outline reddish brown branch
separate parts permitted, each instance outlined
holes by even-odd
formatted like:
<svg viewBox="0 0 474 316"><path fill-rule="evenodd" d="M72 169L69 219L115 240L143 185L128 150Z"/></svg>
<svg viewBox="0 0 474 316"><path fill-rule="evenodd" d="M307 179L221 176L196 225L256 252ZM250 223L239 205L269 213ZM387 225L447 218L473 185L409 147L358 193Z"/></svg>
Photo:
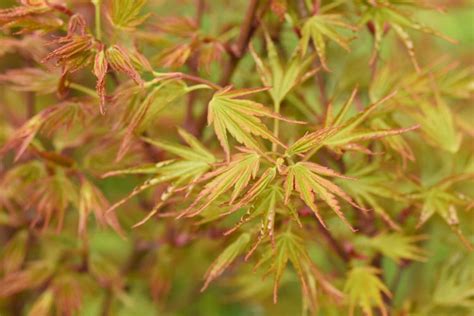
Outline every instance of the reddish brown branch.
<svg viewBox="0 0 474 316"><path fill-rule="evenodd" d="M203 15L206 8L206 5L205 0L196 0L196 25L200 26L202 19Z"/></svg>

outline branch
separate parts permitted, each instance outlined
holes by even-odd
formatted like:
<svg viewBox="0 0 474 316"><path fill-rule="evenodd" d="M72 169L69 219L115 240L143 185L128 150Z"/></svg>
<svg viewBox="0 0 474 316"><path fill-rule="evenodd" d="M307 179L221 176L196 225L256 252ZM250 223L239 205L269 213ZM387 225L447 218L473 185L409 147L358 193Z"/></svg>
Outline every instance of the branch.
<svg viewBox="0 0 474 316"><path fill-rule="evenodd" d="M205 0L196 0L196 23L199 27L200 23L201 25L202 17L206 8L206 5Z"/></svg>
<svg viewBox="0 0 474 316"><path fill-rule="evenodd" d="M186 80L197 83L203 84L208 86L213 89L218 90L222 89L223 87L210 81L200 77L189 74L178 72L171 72L165 73L153 72L156 78L178 79Z"/></svg>

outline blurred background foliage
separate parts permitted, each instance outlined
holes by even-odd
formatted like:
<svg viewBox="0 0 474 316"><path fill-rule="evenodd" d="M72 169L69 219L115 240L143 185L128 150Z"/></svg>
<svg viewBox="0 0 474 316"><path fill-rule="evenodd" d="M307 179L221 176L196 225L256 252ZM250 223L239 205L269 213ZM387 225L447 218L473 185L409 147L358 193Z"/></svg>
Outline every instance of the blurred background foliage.
<svg viewBox="0 0 474 316"><path fill-rule="evenodd" d="M252 271L252 266L247 264L231 266L221 278L201 293L204 274L223 248L219 229L200 231L187 220L176 226L175 218L150 221L137 228L130 228L144 217L163 188L147 191L129 201L116 212L125 237L89 218L86 238L77 232L78 212L69 211L73 206L62 200L69 197L63 180L58 188L53 189L53 195L66 191L52 203L66 203L64 223L60 233L52 226L46 229L33 230L22 224L12 225L8 212L0 211L0 258L1 264L0 315L46 315L45 310L56 310L57 315L70 315L100 315L296 315L301 314L302 299L297 276L293 269L287 269L282 277L278 303L273 303L273 281L271 277L262 278L263 271ZM428 237L420 242L427 255L425 261L396 262L385 255L379 258L383 279L394 296L390 302L393 315L474 315L474 255L460 246L459 239L439 217L433 217L421 232ZM445 13L429 10L416 11L416 19L458 41L456 45L420 32L408 31L414 40L417 59L425 66L445 55L464 67L472 67L474 48L474 6L470 0L434 1L447 8ZM328 65L332 72L323 74L329 97L350 90L357 84L361 90L369 88L371 77L367 64L372 48L371 33L362 30L351 44L351 51L347 52L332 44L327 46ZM119 144L103 132L103 138L86 142L83 147L68 151L69 147L81 138L83 130L72 130L67 134L57 136L52 144L45 136L39 136L47 148L62 148L76 159L86 171L98 177L108 171L131 166L136 161L147 160L143 151L135 146L120 163L114 160ZM201 34L229 39L237 36L248 1L209 1L200 25ZM454 170L463 170L463 164L472 166L473 142L456 154L440 150L426 150L424 143L414 148L423 181L434 183ZM29 95L0 83L0 144L6 143L15 128L23 122L31 110L26 105ZM321 234L309 234L308 252L321 271L330 276L337 288L344 288L344 278L335 277L348 269L348 263L337 256L327 255L330 248ZM163 64L162 51L177 39L157 32L136 31L133 38L126 33L114 35L122 42L133 41L154 65ZM196 2L189 0L148 0L141 12L152 13L147 23L154 29L162 17L181 16L192 18L196 15ZM392 32L382 43L380 58L390 67L392 76L412 66L405 49ZM109 201L118 201L132 191L145 178L121 176L93 181ZM177 104L161 112L160 125L148 130L150 138L175 138L175 125L180 125L186 108ZM233 76L232 83L238 87L256 87L262 85L255 73L255 63L248 53L240 63ZM6 31L0 35L0 73L27 65L24 58L5 44L12 34ZM354 237L337 218L328 216L327 223L334 235L353 241L354 247L369 248L370 238ZM456 116L472 131L474 120L472 97L454 104ZM298 38L286 23L281 31L279 46L287 56L298 43ZM63 3L82 13L89 25L93 24L93 6L89 1L71 0ZM48 171L31 160L15 170L25 178L35 178ZM316 89L306 89L304 98L310 109L304 109L320 115L324 112ZM1 181L17 192L23 190L20 183L15 189L6 174L12 167L14 154L9 153L0 164ZM472 211L459 213L461 228L467 239L473 240L474 230ZM319 315L346 315L349 311L337 307L328 300L321 300ZM38 112L54 103L55 96L41 94L41 87L35 97L34 112ZM208 69L199 69L200 75L216 83L222 72L220 63L212 63ZM73 80L90 86L94 79L90 72L77 72ZM209 142L213 132L206 128L203 140L215 151L219 144ZM415 228L417 219L409 217L406 230L417 235ZM204 98L197 100L195 113L200 113L207 104ZM32 44L31 55L45 56L39 49L50 49ZM1 0L0 8L8 8L18 4L14 0ZM472 183L460 189L469 194L474 194ZM264 20L270 25L279 19L274 14ZM25 195L23 200L39 203L37 197ZM19 271L24 273L9 281L8 274ZM7 191L0 186L0 207ZM47 194L46 183L37 189ZM82 95L77 91L71 91L71 96ZM25 286L25 291L10 289ZM288 138L296 138L288 129ZM361 97L368 101L369 93ZM17 118L19 122L12 122L11 117ZM262 42L254 42L257 49ZM11 296L7 295L8 291L16 292Z"/></svg>

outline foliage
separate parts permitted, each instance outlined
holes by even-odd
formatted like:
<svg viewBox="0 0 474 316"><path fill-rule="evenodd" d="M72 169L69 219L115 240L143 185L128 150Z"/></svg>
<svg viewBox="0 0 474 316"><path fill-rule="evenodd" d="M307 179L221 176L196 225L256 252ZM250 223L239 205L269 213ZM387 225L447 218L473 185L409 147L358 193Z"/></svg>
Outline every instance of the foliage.
<svg viewBox="0 0 474 316"><path fill-rule="evenodd" d="M8 0L0 3L0 294L0 315L459 315L468 315L474 309L473 238L473 212L474 200L473 107L472 30L462 25L474 15L468 1L442 1L388 0L242 1L74 0Z"/></svg>

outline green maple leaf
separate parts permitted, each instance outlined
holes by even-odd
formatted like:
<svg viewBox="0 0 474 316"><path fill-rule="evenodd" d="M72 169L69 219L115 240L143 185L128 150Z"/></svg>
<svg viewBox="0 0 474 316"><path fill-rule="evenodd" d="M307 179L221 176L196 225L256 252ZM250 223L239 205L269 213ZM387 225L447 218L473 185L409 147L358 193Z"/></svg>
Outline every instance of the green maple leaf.
<svg viewBox="0 0 474 316"><path fill-rule="evenodd" d="M424 137L433 145L452 153L456 153L460 147L462 139L462 135L456 128L453 114L448 106L442 98L437 94L433 103L423 102L419 103L419 107L412 112L411 116L413 116L420 125Z"/></svg>
<svg viewBox="0 0 474 316"><path fill-rule="evenodd" d="M148 13L144 15L140 15L141 10L147 2L147 0L111 0L110 3L109 15L108 16L113 25L117 28L125 30L132 30L136 27L144 22L152 13Z"/></svg>
<svg viewBox="0 0 474 316"><path fill-rule="evenodd" d="M273 299L276 304L278 297L278 289L284 273L288 264L291 263L299 279L305 303L309 303L314 308L317 304L317 297L315 287L316 282L321 286L322 290L331 296L336 299L341 299L344 295L328 281L318 269L312 261L305 247L304 239L291 231L290 225L287 230L278 235L275 245L263 253L262 257L256 265L258 267L262 265L269 264L268 273L272 273L274 277Z"/></svg>
<svg viewBox="0 0 474 316"><path fill-rule="evenodd" d="M377 214L393 229L400 230L399 226L391 217L385 208L381 206L380 199L388 199L393 200L400 199L399 194L389 187L391 179L386 173L380 172L381 164L377 162L368 165L364 160L360 159L359 161L349 163L346 170L345 175L357 179L357 184L355 185L350 179L338 178L335 182L340 185L343 189L351 195L358 204L372 210Z"/></svg>
<svg viewBox="0 0 474 316"><path fill-rule="evenodd" d="M286 155L302 154L308 152L306 157L308 158L319 150L321 147L326 146L335 152L340 153L344 150L354 150L367 153L369 150L359 144L359 142L373 139L377 139L400 134L418 128L418 125L406 128L371 129L366 127L360 127L380 104L393 97L396 93L391 93L378 101L370 105L364 110L348 120L345 117L355 97L358 90L354 89L351 95L344 104L335 117L333 117L331 104L328 108L323 128L319 129L314 132L305 135L299 139L286 150Z"/></svg>
<svg viewBox="0 0 474 316"><path fill-rule="evenodd" d="M414 44L410 36L407 31L407 29L415 30L440 37L454 43L453 40L434 30L412 19L411 14L405 8L409 6L419 6L419 2L415 1L398 1L376 0L371 1L367 0L362 0L363 13L358 23L359 26L363 26L369 22L373 22L374 34L374 47L371 62L375 60L376 56L380 49L380 45L387 26L390 26L406 47L411 60L417 71L421 70L415 57Z"/></svg>
<svg viewBox="0 0 474 316"><path fill-rule="evenodd" d="M349 39L339 34L336 28L342 28L352 30L356 30L356 28L342 20L340 15L336 14L316 14L308 19L304 24L302 28L302 36L301 41L302 49L302 53L305 54L308 48L309 41L312 41L320 60L321 65L325 70L329 70L326 58L326 41L330 40L336 43L341 47L350 52Z"/></svg>
<svg viewBox="0 0 474 316"><path fill-rule="evenodd" d="M208 123L213 125L216 134L229 160L230 155L230 151L227 132L233 136L238 142L263 154L263 149L257 140L253 136L253 135L262 137L285 148L287 147L277 138L272 133L262 122L260 117L269 117L280 120L284 120L281 116L273 112L261 104L254 101L239 98L241 97L267 89L260 89L232 90L229 88L216 92L209 104Z"/></svg>
<svg viewBox="0 0 474 316"><path fill-rule="evenodd" d="M303 59L297 50L286 65L282 64L276 48L269 35L265 33L266 45L268 53L268 62L264 63L251 46L250 51L255 61L260 78L264 85L270 87L268 91L275 105L279 105L285 97L296 85L300 84L313 75L318 70L313 70L307 71L313 60L311 56L308 58Z"/></svg>
<svg viewBox="0 0 474 316"><path fill-rule="evenodd" d="M405 235L399 232L394 233L382 233L370 238L363 236L360 239L361 245L366 246L373 249L387 257L393 260L398 264L401 260L426 261L426 252L415 244L424 238L424 236L411 236Z"/></svg>
<svg viewBox="0 0 474 316"><path fill-rule="evenodd" d="M110 212L122 205L131 198L151 187L167 182L172 182L168 189L167 194L162 195L161 199L156 204L147 217L135 225L141 225L158 211L159 209L175 191L178 188L184 184L195 181L211 169L212 165L216 160L212 153L207 150L195 137L180 128L179 133L188 146L145 138L144 140L153 145L179 157L181 159L163 161L153 165L147 165L108 172L102 177L130 174L149 174L153 176L137 187L127 196L114 204L106 212Z"/></svg>
<svg viewBox="0 0 474 316"><path fill-rule="evenodd" d="M380 138L399 134L418 128L418 125L406 128L392 129L372 130L361 126L366 120L377 108L380 105L394 96L397 92L394 92L382 98L369 106L364 110L348 120L344 119L355 97L357 90L355 89L350 96L341 109L333 119L330 106L325 122L325 127L327 128L335 126L339 127L336 131L323 140L322 144L323 144L332 148L344 147L348 148L360 141Z"/></svg>
<svg viewBox="0 0 474 316"><path fill-rule="evenodd" d="M390 292L386 286L379 278L380 271L373 267L369 266L356 266L349 271L344 289L344 292L347 294L352 315L356 305L360 306L365 315L371 316L374 315L372 308L374 307L378 307L383 315L388 315L383 300L383 294L390 296Z"/></svg>
<svg viewBox="0 0 474 316"><path fill-rule="evenodd" d="M467 248L472 249L472 245L464 236L459 227L459 220L457 210L460 207L468 209L472 204L472 198L456 192L452 187L455 184L464 181L472 182L474 175L472 172L449 177L448 177L429 187L423 187L422 185L418 185L415 192L407 196L421 205L421 211L418 224L419 228L435 214L438 214L451 228L458 236Z"/></svg>

